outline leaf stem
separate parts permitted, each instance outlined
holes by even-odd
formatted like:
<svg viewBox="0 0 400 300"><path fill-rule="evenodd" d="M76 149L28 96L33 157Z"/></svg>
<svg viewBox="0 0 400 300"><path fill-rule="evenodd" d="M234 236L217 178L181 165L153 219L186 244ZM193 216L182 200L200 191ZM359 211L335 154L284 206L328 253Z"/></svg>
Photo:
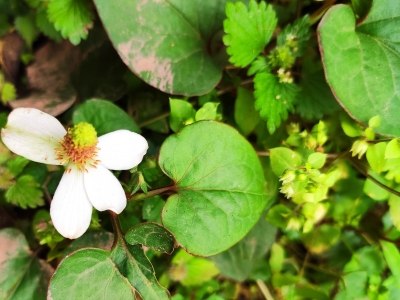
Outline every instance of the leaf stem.
<svg viewBox="0 0 400 300"><path fill-rule="evenodd" d="M322 17L326 10L327 10L337 1L335 0L327 0L329 1L325 2L323 6L321 7L310 16L310 25L312 25L317 22L318 22L321 17Z"/></svg>
<svg viewBox="0 0 400 300"><path fill-rule="evenodd" d="M139 124L138 125L139 128L142 128L148 125L157 121L165 118L169 116L170 114L170 112L165 112L155 117L145 121Z"/></svg>
<svg viewBox="0 0 400 300"><path fill-rule="evenodd" d="M255 153L259 156L270 156L270 152L268 151L258 151Z"/></svg>
<svg viewBox="0 0 400 300"><path fill-rule="evenodd" d="M374 182L375 183L382 188L395 195L399 197L400 197L400 192L397 191L387 186L376 179L367 172L365 171L356 163L354 159L350 159L350 161L355 168L367 178Z"/></svg>
<svg viewBox="0 0 400 300"><path fill-rule="evenodd" d="M112 248L113 249L117 246L118 242L124 241L124 237L123 239L124 234L121 227L118 217L118 215L114 212L110 210L108 210L108 211L110 215L112 225L114 234L114 239L113 243Z"/></svg>
<svg viewBox="0 0 400 300"><path fill-rule="evenodd" d="M140 193L136 193L133 195L127 195L128 201L139 201L155 196L165 192L171 190L175 189L175 185L170 185L172 186L169 186L153 190L149 191L147 194L139 192Z"/></svg>
<svg viewBox="0 0 400 300"><path fill-rule="evenodd" d="M258 279L256 282L259 288L266 300L274 300L274 299L270 292L268 288L262 280Z"/></svg>

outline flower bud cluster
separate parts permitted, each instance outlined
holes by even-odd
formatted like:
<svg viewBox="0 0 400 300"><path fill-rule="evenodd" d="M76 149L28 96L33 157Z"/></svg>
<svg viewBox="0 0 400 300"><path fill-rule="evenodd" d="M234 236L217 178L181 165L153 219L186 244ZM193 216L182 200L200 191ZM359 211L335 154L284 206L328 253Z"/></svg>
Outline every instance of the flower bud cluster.
<svg viewBox="0 0 400 300"><path fill-rule="evenodd" d="M328 139L327 125L323 121L319 121L319 123L314 126L310 132L306 130L302 131L301 132L299 124L291 123L287 128L287 132L289 136L286 140L287 144L294 147L305 147L312 150L316 149L323 152L323 147Z"/></svg>
<svg viewBox="0 0 400 300"><path fill-rule="evenodd" d="M375 128L379 126L380 124L380 118L379 116L375 116L369 120L369 126L366 128L362 134L361 138L355 141L352 146L350 152L352 152L353 157L357 155L359 159L363 158L362 157L367 151L369 147L369 141L371 141L375 139L375 134L373 130Z"/></svg>

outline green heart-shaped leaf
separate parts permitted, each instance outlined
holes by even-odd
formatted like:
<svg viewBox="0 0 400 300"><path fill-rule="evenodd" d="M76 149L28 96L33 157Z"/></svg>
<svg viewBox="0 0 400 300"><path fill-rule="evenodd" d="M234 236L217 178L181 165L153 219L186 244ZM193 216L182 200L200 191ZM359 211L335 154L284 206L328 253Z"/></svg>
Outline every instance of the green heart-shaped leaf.
<svg viewBox="0 0 400 300"><path fill-rule="evenodd" d="M321 54L324 63L326 78L334 93L336 98L351 116L366 125L369 119L379 114L381 118L381 125L375 129L377 133L394 136L400 136L400 120L397 115L400 108L400 45L399 41L400 27L400 2L396 0L374 0L368 16L355 27L355 17L351 7L344 5L336 5L327 12L319 25L318 32Z"/></svg>
<svg viewBox="0 0 400 300"><path fill-rule="evenodd" d="M67 257L61 262L51 280L48 291L48 299L52 299L57 300L66 299L135 299L133 290L129 283L119 272L110 258L110 253L106 251L98 249L84 249L78 251Z"/></svg>
<svg viewBox="0 0 400 300"><path fill-rule="evenodd" d="M162 144L159 160L160 167L174 181L177 194L170 196L163 210L162 217L163 224L173 233L178 243L191 253L204 256L216 254L225 250L243 238L258 220L263 209L269 198L266 193L265 180L260 162L252 146L235 130L229 126L213 121L201 121L185 127L177 134L171 136Z"/></svg>
<svg viewBox="0 0 400 300"><path fill-rule="evenodd" d="M127 243L134 245L140 244L151 248L155 250L170 254L174 251L175 240L172 234L166 229L160 225L155 223L142 223L132 227L128 230L125 236Z"/></svg>
<svg viewBox="0 0 400 300"><path fill-rule="evenodd" d="M227 0L218 1L212 0L182 0L166 1L150 0L146 1L138 0L121 0L117 1L101 0L94 0L96 7L102 21L114 46L125 63L132 71L149 84L165 92L173 94L194 95L205 94L214 88L222 76L222 72L213 57L219 55L212 50L214 37L222 28L222 22L225 16L224 10Z"/></svg>

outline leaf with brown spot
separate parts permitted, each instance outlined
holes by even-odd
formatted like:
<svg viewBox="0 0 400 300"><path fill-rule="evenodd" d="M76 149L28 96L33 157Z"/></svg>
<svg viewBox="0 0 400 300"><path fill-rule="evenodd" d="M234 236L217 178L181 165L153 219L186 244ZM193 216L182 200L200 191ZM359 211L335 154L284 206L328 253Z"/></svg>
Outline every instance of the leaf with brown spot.
<svg viewBox="0 0 400 300"><path fill-rule="evenodd" d="M222 74L218 57L225 53L221 39L222 24L225 17L225 3L232 0L217 1L213 0L162 0L122 0L118 1L100 0L94 0L97 10L105 28L113 44L124 62L132 71L149 84L166 93L188 95L200 95L208 93L217 85L221 78Z"/></svg>
<svg viewBox="0 0 400 300"><path fill-rule="evenodd" d="M26 300L45 299L46 296L47 284L54 270L48 263L37 258L31 253L24 235L16 229L12 228L0 230L0 299L22 299Z"/></svg>

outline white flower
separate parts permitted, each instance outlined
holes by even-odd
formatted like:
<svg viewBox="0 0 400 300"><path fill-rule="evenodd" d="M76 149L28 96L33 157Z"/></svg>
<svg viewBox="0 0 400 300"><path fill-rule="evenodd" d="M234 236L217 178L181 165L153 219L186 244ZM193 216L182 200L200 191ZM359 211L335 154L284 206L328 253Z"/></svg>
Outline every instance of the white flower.
<svg viewBox="0 0 400 300"><path fill-rule="evenodd" d="M54 226L63 236L71 239L80 237L90 225L92 210L92 205L99 211L110 210L120 214L126 206L127 199L121 184L109 170L126 170L138 165L142 160L148 148L147 141L141 135L125 130L118 130L104 135L98 138L92 125L85 123L80 123L76 125L67 132L57 119L36 109L30 108L18 108L10 113L6 127L2 129L2 139L5 145L13 152L35 162L57 165L63 165L67 168L54 195L51 205L50 212Z"/></svg>

